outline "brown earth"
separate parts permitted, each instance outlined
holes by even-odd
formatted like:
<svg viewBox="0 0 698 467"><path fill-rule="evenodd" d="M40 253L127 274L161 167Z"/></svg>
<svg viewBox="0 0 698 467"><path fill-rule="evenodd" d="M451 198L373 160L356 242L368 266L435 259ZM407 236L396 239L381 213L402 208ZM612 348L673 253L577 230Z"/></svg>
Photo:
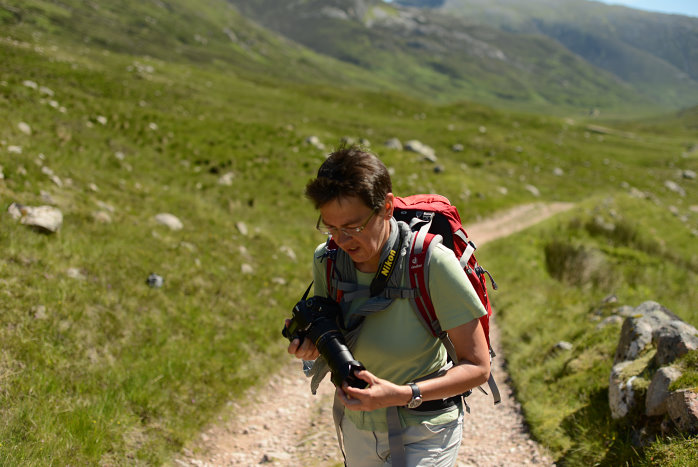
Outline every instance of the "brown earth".
<svg viewBox="0 0 698 467"><path fill-rule="evenodd" d="M316 397L311 394L308 381L301 372L301 362L288 355L286 364L276 373L247 392L244 397L229 403L225 413L176 457L171 465L190 466L249 466L263 464L282 466L342 466L342 456L337 445L331 410L334 388L327 377L320 386ZM497 354L492 369L502 395L502 402L494 407L491 397L475 391L467 400L472 412L465 417L463 441L458 458L457 467L477 466L482 467L529 465L549 466L554 465L544 449L530 438L520 408L509 385L505 358L500 349L495 315L491 322L492 346ZM478 245L515 233L572 207L570 203L536 204L519 206L488 219L468 226L468 234Z"/></svg>

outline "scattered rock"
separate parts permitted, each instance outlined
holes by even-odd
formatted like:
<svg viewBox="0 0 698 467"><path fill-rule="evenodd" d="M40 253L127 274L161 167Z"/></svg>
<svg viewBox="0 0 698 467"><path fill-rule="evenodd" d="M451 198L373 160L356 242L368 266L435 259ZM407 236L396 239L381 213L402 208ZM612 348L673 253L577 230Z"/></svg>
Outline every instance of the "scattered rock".
<svg viewBox="0 0 698 467"><path fill-rule="evenodd" d="M164 278L158 274L152 273L147 277L146 281L147 285L152 288L160 288L163 286L164 282Z"/></svg>
<svg viewBox="0 0 698 467"><path fill-rule="evenodd" d="M160 224L166 226L175 231L183 229L183 224L177 217L172 214L168 213L160 213L155 216L155 221Z"/></svg>
<svg viewBox="0 0 698 467"><path fill-rule="evenodd" d="M227 172L218 179L218 184L222 186L232 186L235 175L233 172Z"/></svg>
<svg viewBox="0 0 698 467"><path fill-rule="evenodd" d="M73 279L80 280L86 280L87 278L86 276L80 269L76 268L70 268L66 270L66 275L71 278Z"/></svg>
<svg viewBox="0 0 698 467"><path fill-rule="evenodd" d="M696 173L695 171L686 169L682 171L682 177L685 179L691 180L695 180L696 178Z"/></svg>
<svg viewBox="0 0 698 467"><path fill-rule="evenodd" d="M27 135L31 135L32 133L32 131L31 126L24 122L19 122L17 126L19 130L23 133Z"/></svg>
<svg viewBox="0 0 698 467"><path fill-rule="evenodd" d="M435 163L437 160L434 149L417 140L410 140L405 143L404 148L406 150L417 153L423 156L424 160Z"/></svg>
<svg viewBox="0 0 698 467"><path fill-rule="evenodd" d="M401 150L399 151L403 150L403 146L401 142L398 138L392 138L390 139L384 143L384 146L390 149Z"/></svg>
<svg viewBox="0 0 698 467"><path fill-rule="evenodd" d="M306 138L305 142L310 145L320 150L324 150L325 146L320 140L317 136L310 136Z"/></svg>
<svg viewBox="0 0 698 467"><path fill-rule="evenodd" d="M668 180L664 182L664 186L671 191L683 197L686 195L685 190L679 185L675 182L670 180Z"/></svg>
<svg viewBox="0 0 698 467"><path fill-rule="evenodd" d="M241 235L246 236L249 234L249 230L247 226L244 222L240 221L235 224L237 229L240 233Z"/></svg>
<svg viewBox="0 0 698 467"><path fill-rule="evenodd" d="M244 263L242 264L241 265L241 273L246 275L253 274L254 272L254 268L250 264Z"/></svg>
<svg viewBox="0 0 698 467"><path fill-rule="evenodd" d="M538 197L540 196L540 192L538 188L532 185L528 184L524 186L524 189L533 195L533 196Z"/></svg>
<svg viewBox="0 0 698 467"><path fill-rule="evenodd" d="M33 207L21 205L17 203L12 203L8 208L8 212L13 219L18 220L22 224L34 228L43 233L54 233L58 231L62 225L63 221L63 216L60 210L51 206L43 206Z"/></svg>
<svg viewBox="0 0 698 467"><path fill-rule="evenodd" d="M559 351L569 351L573 349L573 345L569 342L565 341L560 341L554 345L554 350Z"/></svg>

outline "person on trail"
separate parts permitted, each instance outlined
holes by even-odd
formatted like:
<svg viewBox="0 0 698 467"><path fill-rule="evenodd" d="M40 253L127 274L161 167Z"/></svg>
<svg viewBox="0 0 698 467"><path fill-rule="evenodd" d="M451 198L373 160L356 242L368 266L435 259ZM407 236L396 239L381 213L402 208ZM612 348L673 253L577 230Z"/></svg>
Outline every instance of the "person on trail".
<svg viewBox="0 0 698 467"><path fill-rule="evenodd" d="M487 313L452 250L438 243L430 259L427 272L429 292L441 327L446 331L458 358L453 366L440 339L429 333L407 299L389 297L374 285L383 280L382 286L400 291L410 288L406 271L413 234L408 225L393 218L394 200L391 178L385 165L373 154L353 146L339 148L322 163L315 178L307 184L305 193L319 212L316 228L331 239L316 248L313 258L314 295L338 301L342 311L342 331L353 356L367 368L354 374L368 385L362 389L345 384L336 388L334 416L340 444L347 466L451 466L455 464L462 436L463 411L462 394L487 382L490 371L489 347L479 318ZM315 361L311 369L313 393L328 370L311 339L294 340L288 345L288 352L305 361ZM328 255L335 255L331 273L326 264Z"/></svg>

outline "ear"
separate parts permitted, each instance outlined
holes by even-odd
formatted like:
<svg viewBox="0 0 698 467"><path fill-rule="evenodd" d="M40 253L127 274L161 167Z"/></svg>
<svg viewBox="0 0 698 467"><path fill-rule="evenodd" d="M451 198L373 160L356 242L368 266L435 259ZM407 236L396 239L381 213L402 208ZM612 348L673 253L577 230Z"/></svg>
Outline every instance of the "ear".
<svg viewBox="0 0 698 467"><path fill-rule="evenodd" d="M395 197L393 193L388 193L385 199L384 206L386 210L385 219L389 219L393 216L394 206L394 201Z"/></svg>

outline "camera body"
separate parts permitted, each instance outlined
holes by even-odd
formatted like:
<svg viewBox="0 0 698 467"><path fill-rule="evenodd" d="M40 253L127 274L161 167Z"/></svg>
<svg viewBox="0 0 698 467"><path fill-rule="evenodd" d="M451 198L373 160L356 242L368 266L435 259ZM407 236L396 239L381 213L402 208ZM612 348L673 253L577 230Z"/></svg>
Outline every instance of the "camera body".
<svg viewBox="0 0 698 467"><path fill-rule="evenodd" d="M345 381L350 386L358 388L365 388L368 384L354 375L354 371L365 370L364 366L354 358L346 343L337 323L337 319L342 314L338 303L326 297L316 296L306 299L307 293L294 307L292 318L288 326L283 328L282 333L290 342L297 338L302 343L306 337L310 339L327 362L331 372L331 380L336 387L340 387Z"/></svg>

